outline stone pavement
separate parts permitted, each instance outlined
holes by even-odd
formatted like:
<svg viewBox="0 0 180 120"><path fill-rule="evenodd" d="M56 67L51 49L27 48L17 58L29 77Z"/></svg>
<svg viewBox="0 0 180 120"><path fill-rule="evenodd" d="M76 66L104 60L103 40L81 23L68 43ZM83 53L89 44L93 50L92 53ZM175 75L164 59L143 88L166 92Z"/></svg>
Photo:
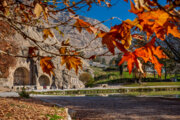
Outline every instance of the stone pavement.
<svg viewBox="0 0 180 120"><path fill-rule="evenodd" d="M180 99L172 98L147 97L78 97L48 96L33 96L36 98L50 102L64 106L75 111L74 119L79 120L180 120Z"/></svg>

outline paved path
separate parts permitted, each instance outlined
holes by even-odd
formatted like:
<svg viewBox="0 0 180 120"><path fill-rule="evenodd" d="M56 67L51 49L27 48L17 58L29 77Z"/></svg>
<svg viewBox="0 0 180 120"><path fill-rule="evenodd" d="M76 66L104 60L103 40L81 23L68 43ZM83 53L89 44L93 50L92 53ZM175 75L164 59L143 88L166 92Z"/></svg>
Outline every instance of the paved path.
<svg viewBox="0 0 180 120"><path fill-rule="evenodd" d="M19 96L18 93L14 92L0 92L0 97L18 97Z"/></svg>
<svg viewBox="0 0 180 120"><path fill-rule="evenodd" d="M139 97L70 97L50 96L36 96L36 98L63 105L67 107L76 111L77 111L75 118L75 120L180 120L180 99L161 98Z"/></svg>

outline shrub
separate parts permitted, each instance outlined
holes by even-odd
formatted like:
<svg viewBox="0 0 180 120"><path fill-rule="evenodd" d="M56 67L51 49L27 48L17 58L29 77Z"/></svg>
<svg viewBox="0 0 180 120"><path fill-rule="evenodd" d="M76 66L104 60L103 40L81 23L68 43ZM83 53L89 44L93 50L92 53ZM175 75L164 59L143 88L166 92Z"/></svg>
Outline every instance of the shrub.
<svg viewBox="0 0 180 120"><path fill-rule="evenodd" d="M25 98L30 98L30 94L28 93L24 87L23 87L21 91L21 92L18 93L20 97Z"/></svg>
<svg viewBox="0 0 180 120"><path fill-rule="evenodd" d="M94 81L91 74L86 72L85 72L81 74L80 73L79 80L81 80L87 87L88 84L92 84Z"/></svg>

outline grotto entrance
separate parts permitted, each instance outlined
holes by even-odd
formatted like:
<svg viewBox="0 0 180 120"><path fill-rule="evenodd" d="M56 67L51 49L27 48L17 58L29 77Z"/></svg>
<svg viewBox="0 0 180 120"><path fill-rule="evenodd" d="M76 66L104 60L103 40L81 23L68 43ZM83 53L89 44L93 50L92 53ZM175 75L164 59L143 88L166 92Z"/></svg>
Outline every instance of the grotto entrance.
<svg viewBox="0 0 180 120"><path fill-rule="evenodd" d="M28 69L27 69L23 67L19 67L21 68L17 68L14 73L14 85L30 85L31 84L30 81L30 75Z"/></svg>
<svg viewBox="0 0 180 120"><path fill-rule="evenodd" d="M39 82L40 86L43 86L43 89L47 89L47 86L50 86L50 79L45 75L41 75L39 78Z"/></svg>

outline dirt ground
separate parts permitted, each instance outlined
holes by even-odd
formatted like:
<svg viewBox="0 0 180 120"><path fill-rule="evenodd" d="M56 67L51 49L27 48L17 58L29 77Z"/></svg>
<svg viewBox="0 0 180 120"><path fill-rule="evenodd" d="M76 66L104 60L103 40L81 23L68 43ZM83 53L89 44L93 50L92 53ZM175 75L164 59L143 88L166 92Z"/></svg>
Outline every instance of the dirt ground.
<svg viewBox="0 0 180 120"><path fill-rule="evenodd" d="M51 97L53 96L49 97L45 96L47 97L38 97L45 100L46 100L63 105L76 111L76 114L74 118L76 120L180 120L180 99L162 98L154 97L56 97L58 96Z"/></svg>

